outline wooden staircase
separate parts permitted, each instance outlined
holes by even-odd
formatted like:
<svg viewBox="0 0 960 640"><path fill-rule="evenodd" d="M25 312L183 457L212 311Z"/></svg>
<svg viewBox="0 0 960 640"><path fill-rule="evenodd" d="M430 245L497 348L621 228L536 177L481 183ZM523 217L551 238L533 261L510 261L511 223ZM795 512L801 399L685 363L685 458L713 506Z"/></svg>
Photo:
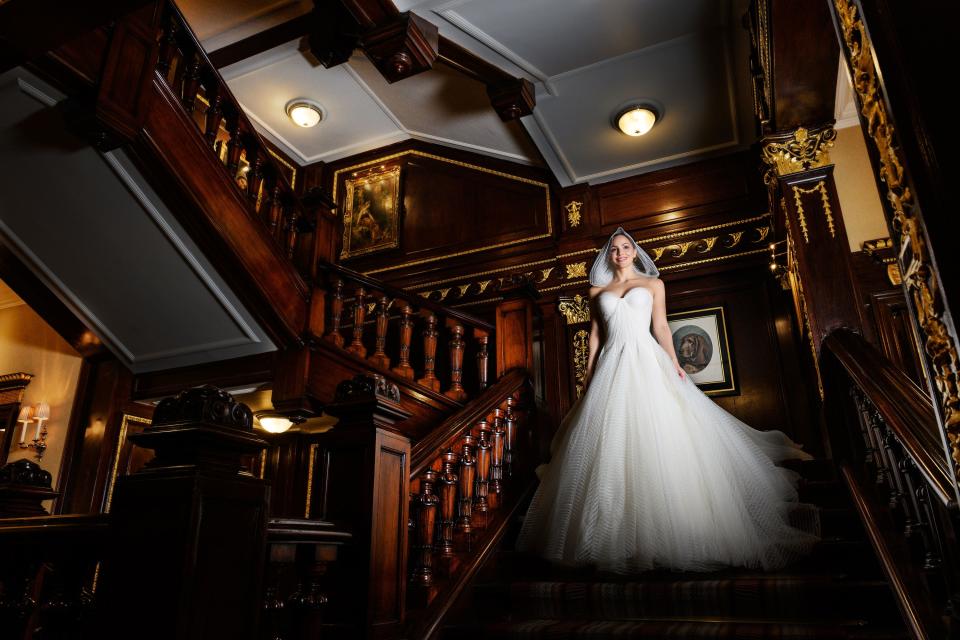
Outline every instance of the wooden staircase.
<svg viewBox="0 0 960 640"><path fill-rule="evenodd" d="M583 569L558 568L537 558L511 551L519 520L515 521L513 535L506 535L498 553L483 568L472 590L462 596L442 633L444 638L562 639L651 638L864 639L908 638L894 600L843 485L829 461L815 460L794 466L801 473L800 500L816 505L820 516L822 540L809 558L776 572L735 569L706 573L654 572L625 576Z"/></svg>

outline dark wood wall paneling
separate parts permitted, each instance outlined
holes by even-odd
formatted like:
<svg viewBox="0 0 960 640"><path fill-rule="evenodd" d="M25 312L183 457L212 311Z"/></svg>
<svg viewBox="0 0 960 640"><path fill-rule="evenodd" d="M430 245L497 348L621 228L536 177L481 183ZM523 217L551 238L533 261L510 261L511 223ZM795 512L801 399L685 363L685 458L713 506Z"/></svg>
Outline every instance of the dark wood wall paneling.
<svg viewBox="0 0 960 640"><path fill-rule="evenodd" d="M615 228L622 225L650 250L670 245L658 260L668 292L668 312L724 305L738 386L737 394L715 399L720 405L754 427L782 429L815 451L820 443L809 408L816 391L810 387L803 346L798 343L789 295L770 274L765 228L766 195L754 155L741 153L598 185L579 185L565 189L552 186L552 202L556 215L551 238L414 265L404 265L424 257L449 254L489 245L541 229L537 197L523 199L524 187L511 190L473 170L413 156L403 164L401 193L406 209L401 215L400 248L347 261L348 266L454 306L463 305L480 317L492 317L500 277L526 273L540 291L538 334L543 342L536 358L543 377L541 393L556 426L575 398L569 342L572 335L557 308L558 296L587 295L586 273L598 247ZM411 149L427 149L419 143L403 143L321 167L327 186L337 189L337 203L343 203L343 169ZM514 174L543 175L538 169L503 164L470 154L469 162ZM466 155L430 146L429 152L463 161ZM489 186L495 193L487 201L472 195ZM572 202L581 203L576 217L565 207ZM697 240L719 236L709 249ZM479 283L490 278L494 281L481 293ZM516 192L516 200L498 200ZM334 173L339 169L341 177L334 186ZM735 242L728 233L740 234Z"/></svg>

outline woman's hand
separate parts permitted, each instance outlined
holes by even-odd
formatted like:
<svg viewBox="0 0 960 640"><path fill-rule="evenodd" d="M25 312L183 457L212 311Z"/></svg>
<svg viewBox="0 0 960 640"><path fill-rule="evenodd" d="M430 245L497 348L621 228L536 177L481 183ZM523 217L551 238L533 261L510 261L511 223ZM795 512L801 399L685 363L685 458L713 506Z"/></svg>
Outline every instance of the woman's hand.
<svg viewBox="0 0 960 640"><path fill-rule="evenodd" d="M674 362L674 365L677 373L680 378L681 379L685 379L687 375L685 370L680 366L678 362Z"/></svg>

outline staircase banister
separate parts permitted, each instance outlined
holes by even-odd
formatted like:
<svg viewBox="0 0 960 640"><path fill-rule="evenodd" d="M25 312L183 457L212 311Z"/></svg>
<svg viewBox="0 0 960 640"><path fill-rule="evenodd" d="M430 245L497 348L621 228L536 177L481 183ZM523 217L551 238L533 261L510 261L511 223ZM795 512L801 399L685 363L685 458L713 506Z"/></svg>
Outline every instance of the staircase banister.
<svg viewBox="0 0 960 640"><path fill-rule="evenodd" d="M212 75L218 86L218 90L224 92L224 96L235 110L235 115L243 124L248 134L254 136L261 148L265 150L268 148L262 136L249 119L241 107L240 103L232 93L216 66L211 62L205 49L197 38L190 25L174 0L167 0L164 4L173 12L182 28L181 36L187 39L201 59L204 72ZM309 211L295 194L280 165L270 154L266 153L264 159L277 179L281 182L284 188L285 195L296 208L302 211Z"/></svg>
<svg viewBox="0 0 960 640"><path fill-rule="evenodd" d="M419 309L429 310L448 318L459 320L469 327L489 332L491 336L495 330L494 325L475 316L442 305L380 281L340 265L321 260L318 264L318 269L332 273L376 291L380 291L395 299L401 299L409 301Z"/></svg>
<svg viewBox="0 0 960 640"><path fill-rule="evenodd" d="M445 421L413 446L411 452L411 478L417 478L468 429L472 428L475 423L484 418L500 406L506 397L523 387L529 377L528 371L520 369L513 369L500 378L495 384L485 390L475 399L469 402L465 407Z"/></svg>
<svg viewBox="0 0 960 640"><path fill-rule="evenodd" d="M5 546L15 539L29 539L34 541L50 537L64 536L69 538L70 544L77 544L76 536L93 537L106 536L109 530L109 514L78 514L37 516L6 518L0 518L0 546Z"/></svg>
<svg viewBox="0 0 960 640"><path fill-rule="evenodd" d="M875 406L943 504L947 506L955 506L952 475L941 443L928 436L938 432L932 401L909 377L894 365L860 335L846 328L833 330L822 342L822 349L833 356L852 381Z"/></svg>
<svg viewBox="0 0 960 640"><path fill-rule="evenodd" d="M333 523L321 520L296 519L288 518L270 518L267 523L267 541L271 544L294 544L298 543L315 544L341 544L349 542L353 537L352 533L347 531Z"/></svg>

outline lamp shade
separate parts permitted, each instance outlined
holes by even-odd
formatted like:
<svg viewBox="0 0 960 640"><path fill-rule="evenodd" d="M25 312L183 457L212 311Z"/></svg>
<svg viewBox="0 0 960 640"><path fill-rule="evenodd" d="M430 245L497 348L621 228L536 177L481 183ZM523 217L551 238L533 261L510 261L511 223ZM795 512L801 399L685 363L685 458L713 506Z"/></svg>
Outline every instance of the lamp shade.
<svg viewBox="0 0 960 640"><path fill-rule="evenodd" d="M657 121L657 113L651 108L644 106L634 106L618 113L615 119L616 127L623 133L632 137L641 136L649 132Z"/></svg>
<svg viewBox="0 0 960 640"><path fill-rule="evenodd" d="M27 423L32 421L34 414L35 408L31 405L26 405L21 407L18 416L17 421L23 423Z"/></svg>
<svg viewBox="0 0 960 640"><path fill-rule="evenodd" d="M50 416L50 407L48 403L44 402L36 403L35 420L39 422L49 420Z"/></svg>
<svg viewBox="0 0 960 640"><path fill-rule="evenodd" d="M265 416L259 418L260 426L266 431L270 433L283 433L290 429L293 423L290 419L278 416Z"/></svg>

